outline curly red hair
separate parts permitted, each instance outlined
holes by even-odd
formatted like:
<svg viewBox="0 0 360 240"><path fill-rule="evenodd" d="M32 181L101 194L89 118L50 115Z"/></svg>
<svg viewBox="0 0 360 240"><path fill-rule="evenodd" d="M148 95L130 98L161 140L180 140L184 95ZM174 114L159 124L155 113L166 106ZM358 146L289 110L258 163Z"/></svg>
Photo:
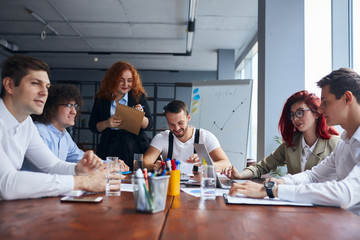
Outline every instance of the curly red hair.
<svg viewBox="0 0 360 240"><path fill-rule="evenodd" d="M141 82L140 76L134 66L124 61L119 61L114 64L107 70L103 79L100 85L100 87L96 95L97 98L100 99L112 101L116 98L117 94L116 89L120 82L120 77L124 71L129 70L132 74L133 78L133 82L131 91L138 105L139 101L142 94L147 95L142 85L142 80Z"/></svg>
<svg viewBox="0 0 360 240"><path fill-rule="evenodd" d="M324 139L329 139L333 135L339 135L337 131L332 127L326 125L326 120L323 115L318 112L319 107L321 102L320 98L316 96L316 95L305 90L294 93L291 97L289 97L284 105L282 113L279 121L278 128L281 134L283 139L287 144L289 146L293 146L293 137L298 131L295 127L292 122L288 117L291 107L294 103L301 102L305 103L312 111L319 114L319 117L317 121L316 132L317 137Z"/></svg>

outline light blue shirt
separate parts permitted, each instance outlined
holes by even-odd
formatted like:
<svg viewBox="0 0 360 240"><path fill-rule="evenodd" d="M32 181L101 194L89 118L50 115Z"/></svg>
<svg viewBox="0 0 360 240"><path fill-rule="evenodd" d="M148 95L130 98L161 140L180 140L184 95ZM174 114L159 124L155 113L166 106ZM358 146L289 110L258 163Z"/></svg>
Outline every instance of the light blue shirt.
<svg viewBox="0 0 360 240"><path fill-rule="evenodd" d="M41 137L48 146L53 153L60 159L69 162L77 162L82 159L84 152L78 148L76 144L71 137L69 133L65 130L62 132L60 131L51 124L44 124L35 122L35 124Z"/></svg>
<svg viewBox="0 0 360 240"><path fill-rule="evenodd" d="M110 111L110 116L111 116L115 115L116 107L117 107L117 103L114 101L111 102ZM119 104L122 104L127 106L128 104L128 93L126 93L123 98L118 101ZM110 128L113 130L120 130L117 128Z"/></svg>
<svg viewBox="0 0 360 240"><path fill-rule="evenodd" d="M110 116L113 116L115 114L117 103L114 101L111 102L110 112ZM122 104L127 106L128 104L128 93L126 93L123 98L118 101L119 104Z"/></svg>

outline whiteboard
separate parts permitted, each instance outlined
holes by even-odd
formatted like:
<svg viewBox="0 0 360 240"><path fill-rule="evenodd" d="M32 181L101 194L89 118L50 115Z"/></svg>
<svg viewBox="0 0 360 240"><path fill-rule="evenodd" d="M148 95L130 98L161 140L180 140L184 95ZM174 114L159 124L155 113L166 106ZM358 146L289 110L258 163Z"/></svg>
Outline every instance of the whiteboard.
<svg viewBox="0 0 360 240"><path fill-rule="evenodd" d="M213 133L218 139L222 148L225 152L231 162L237 169L242 170L246 165L246 156L248 141L251 102L252 86L252 80L217 80L213 81L198 81L192 83L192 91L190 108L191 118L191 124L198 128L203 128Z"/></svg>

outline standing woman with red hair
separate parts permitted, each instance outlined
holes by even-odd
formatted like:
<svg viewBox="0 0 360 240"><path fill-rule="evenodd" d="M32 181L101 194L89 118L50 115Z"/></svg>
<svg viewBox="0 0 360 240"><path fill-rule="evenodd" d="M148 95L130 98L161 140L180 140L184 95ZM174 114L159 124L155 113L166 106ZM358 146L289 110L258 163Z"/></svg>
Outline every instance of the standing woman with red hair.
<svg viewBox="0 0 360 240"><path fill-rule="evenodd" d="M335 148L339 139L337 131L333 128L326 125L326 121L323 115L318 112L321 101L315 94L303 90L295 93L288 98L283 108L278 127L283 139L283 143L272 153L266 158L254 165L246 168L239 173L233 166L222 170L222 173L233 179L259 178L261 175L266 174L280 166L286 165L289 174L295 174L312 168L329 155Z"/></svg>
<svg viewBox="0 0 360 240"><path fill-rule="evenodd" d="M89 122L89 127L92 132L97 133L101 133L100 141L97 147L97 155L104 160L108 156L116 156L123 160L133 170L133 157L134 153L144 153L149 146L150 140L144 131L150 129L152 125L150 109L146 99L146 93L144 89L139 75L136 69L130 64L123 61L119 61L114 64L106 72L99 89L95 96L95 100ZM123 121L115 119L115 111L117 103L133 107L140 111L144 111L145 115L142 121L140 131L138 135L134 134L123 129L118 129L121 125Z"/></svg>

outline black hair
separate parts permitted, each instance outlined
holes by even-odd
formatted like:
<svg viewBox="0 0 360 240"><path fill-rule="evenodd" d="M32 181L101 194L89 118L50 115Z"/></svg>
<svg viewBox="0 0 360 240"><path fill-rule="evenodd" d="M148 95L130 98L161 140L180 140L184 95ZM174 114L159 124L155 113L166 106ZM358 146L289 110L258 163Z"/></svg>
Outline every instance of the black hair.
<svg viewBox="0 0 360 240"><path fill-rule="evenodd" d="M170 112L171 113L180 113L182 111L188 115L189 113L187 105L183 102L179 100L173 100L164 107L165 114Z"/></svg>
<svg viewBox="0 0 360 240"><path fill-rule="evenodd" d="M46 124L51 122L56 115L58 111L60 104L66 104L73 101L81 107L83 103L82 101L82 97L79 90L77 89L75 85L67 84L59 84L50 86L48 93L48 97L44 107L43 113L40 115L31 115L34 121L37 121Z"/></svg>
<svg viewBox="0 0 360 240"><path fill-rule="evenodd" d="M356 98L358 103L360 103L360 75L355 72L354 70L347 68L340 68L340 69L332 71L331 73L323 78L317 82L317 87L318 85L321 89L325 86L329 85L330 89L330 93L334 94L336 98L336 99L340 99L344 94L346 91L350 91Z"/></svg>

